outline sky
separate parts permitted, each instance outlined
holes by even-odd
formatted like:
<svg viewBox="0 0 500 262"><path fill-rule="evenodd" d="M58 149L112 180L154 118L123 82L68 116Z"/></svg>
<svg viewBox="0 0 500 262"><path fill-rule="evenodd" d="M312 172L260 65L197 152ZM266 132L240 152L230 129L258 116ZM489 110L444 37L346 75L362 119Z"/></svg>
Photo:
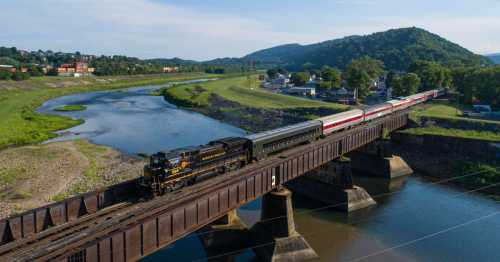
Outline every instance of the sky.
<svg viewBox="0 0 500 262"><path fill-rule="evenodd" d="M222 57L240 57L257 50L288 43L308 44L353 35L363 35L395 28L415 26L428 30L479 54L500 53L500 0L291 0L285 1L267 0L12 0L1 0L0 5L0 16L3 25L0 31L0 46L13 46L26 50L48 50L68 52L79 51L86 54L123 55L145 58L163 58L178 57L186 59L205 60Z"/></svg>

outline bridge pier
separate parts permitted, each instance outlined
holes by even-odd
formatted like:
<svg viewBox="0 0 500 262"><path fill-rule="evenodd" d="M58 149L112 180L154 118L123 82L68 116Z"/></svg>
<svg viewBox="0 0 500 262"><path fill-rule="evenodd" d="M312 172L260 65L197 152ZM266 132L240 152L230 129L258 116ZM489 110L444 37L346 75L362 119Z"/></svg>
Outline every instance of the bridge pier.
<svg viewBox="0 0 500 262"><path fill-rule="evenodd" d="M373 176L391 179L412 174L413 170L409 166L401 157L394 155L389 141L381 140L383 141L375 141L374 143L370 144L361 150L351 153L350 156L352 163L352 168L355 173L360 174L367 174Z"/></svg>
<svg viewBox="0 0 500 262"><path fill-rule="evenodd" d="M288 261L300 261L312 259L318 257L316 253L302 236L296 230L293 215L292 201L291 197L292 193L287 189L282 187L263 196L262 205L261 221L255 224L250 230L254 251L259 258L264 261L271 261L275 262Z"/></svg>
<svg viewBox="0 0 500 262"><path fill-rule="evenodd" d="M197 232L200 239L204 247L208 257L212 257L209 261L234 261L234 258L240 254L234 251L243 250L250 245L249 231L247 226L242 221L239 217L236 208L220 219L204 227ZM230 255L218 256L225 253L230 253Z"/></svg>
<svg viewBox="0 0 500 262"><path fill-rule="evenodd" d="M318 169L310 172L305 175L287 183L287 186L295 192L302 195L330 205L339 210L350 212L368 207L376 204L372 197L368 194L364 188L354 185L351 170L351 164L349 160L338 160L330 162Z"/></svg>

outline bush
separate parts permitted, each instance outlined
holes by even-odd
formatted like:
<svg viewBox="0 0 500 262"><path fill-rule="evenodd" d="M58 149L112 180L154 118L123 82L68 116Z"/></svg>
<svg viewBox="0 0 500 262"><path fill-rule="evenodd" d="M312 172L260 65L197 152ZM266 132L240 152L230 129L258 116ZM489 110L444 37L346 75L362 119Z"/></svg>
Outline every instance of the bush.
<svg viewBox="0 0 500 262"><path fill-rule="evenodd" d="M0 70L0 80L10 80L12 77L12 73L10 71Z"/></svg>
<svg viewBox="0 0 500 262"><path fill-rule="evenodd" d="M50 76L58 76L58 72L57 68L50 68L52 69L48 70L47 75Z"/></svg>
<svg viewBox="0 0 500 262"><path fill-rule="evenodd" d="M43 72L39 67L35 66L31 66L28 68L28 72L30 76L43 76Z"/></svg>
<svg viewBox="0 0 500 262"><path fill-rule="evenodd" d="M30 78L30 75L27 73L16 71L18 72L15 72L12 76L12 80L19 81L21 81L26 80Z"/></svg>

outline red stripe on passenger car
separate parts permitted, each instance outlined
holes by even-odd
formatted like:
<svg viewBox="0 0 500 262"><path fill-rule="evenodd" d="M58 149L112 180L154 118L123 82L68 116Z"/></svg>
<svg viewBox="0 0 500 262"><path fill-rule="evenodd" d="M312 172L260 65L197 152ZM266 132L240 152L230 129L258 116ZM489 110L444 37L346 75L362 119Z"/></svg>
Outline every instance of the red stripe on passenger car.
<svg viewBox="0 0 500 262"><path fill-rule="evenodd" d="M351 118L335 123L334 123L324 126L324 130L330 129L343 124L353 121L358 120L363 118L363 116L359 116Z"/></svg>
<svg viewBox="0 0 500 262"><path fill-rule="evenodd" d="M377 113L390 109L391 108L384 108L373 112L371 112L367 114L364 115L366 116L370 116Z"/></svg>

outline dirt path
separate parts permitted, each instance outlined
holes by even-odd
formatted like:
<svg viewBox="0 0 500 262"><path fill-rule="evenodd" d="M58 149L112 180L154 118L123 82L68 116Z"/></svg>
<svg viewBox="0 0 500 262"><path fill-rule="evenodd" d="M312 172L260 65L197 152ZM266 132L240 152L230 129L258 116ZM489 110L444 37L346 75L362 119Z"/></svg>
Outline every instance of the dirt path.
<svg viewBox="0 0 500 262"><path fill-rule="evenodd" d="M83 140L79 140L13 148L0 151L0 218L8 215L37 207L75 194L89 191L98 187L123 181L140 175L144 164L141 160L125 156L119 152L107 147L95 145Z"/></svg>

